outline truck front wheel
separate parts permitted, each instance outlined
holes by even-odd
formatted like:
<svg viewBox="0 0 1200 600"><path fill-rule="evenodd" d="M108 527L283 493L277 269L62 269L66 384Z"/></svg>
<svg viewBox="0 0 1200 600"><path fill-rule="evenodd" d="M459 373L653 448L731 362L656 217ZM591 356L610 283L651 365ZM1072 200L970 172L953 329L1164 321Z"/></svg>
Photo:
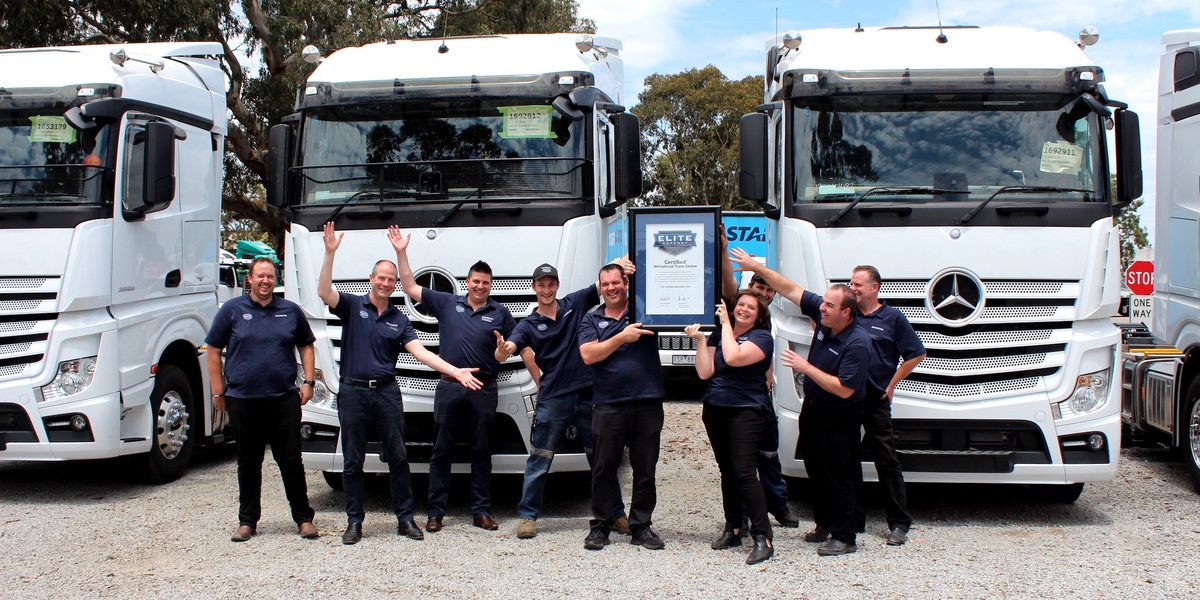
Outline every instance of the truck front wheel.
<svg viewBox="0 0 1200 600"><path fill-rule="evenodd" d="M180 477L186 468L195 442L190 432L195 410L189 381L179 368L164 365L159 367L151 398L151 448L145 459L143 471L150 481L157 483L167 483Z"/></svg>
<svg viewBox="0 0 1200 600"><path fill-rule="evenodd" d="M1190 384L1183 405L1184 412L1182 444L1183 444L1183 454L1196 489L1200 493L1200 378L1195 378Z"/></svg>

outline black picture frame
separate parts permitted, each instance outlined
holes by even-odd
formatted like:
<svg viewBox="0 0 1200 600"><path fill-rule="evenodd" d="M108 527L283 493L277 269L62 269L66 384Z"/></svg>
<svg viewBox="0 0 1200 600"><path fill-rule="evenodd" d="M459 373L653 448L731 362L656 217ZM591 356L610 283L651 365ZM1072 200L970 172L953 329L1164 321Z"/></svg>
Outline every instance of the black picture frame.
<svg viewBox="0 0 1200 600"><path fill-rule="evenodd" d="M722 299L720 295L722 259L719 255L721 214L720 206L688 206L684 207L638 207L629 209L629 257L638 268L630 282L630 321L651 330L679 330L690 324L699 323L706 332L716 329L715 306Z"/></svg>

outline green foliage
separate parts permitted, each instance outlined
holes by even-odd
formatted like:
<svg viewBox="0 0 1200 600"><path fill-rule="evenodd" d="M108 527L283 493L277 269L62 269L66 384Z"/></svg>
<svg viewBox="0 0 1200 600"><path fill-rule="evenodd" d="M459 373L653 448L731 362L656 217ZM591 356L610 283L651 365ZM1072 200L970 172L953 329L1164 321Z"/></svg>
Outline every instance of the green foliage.
<svg viewBox="0 0 1200 600"><path fill-rule="evenodd" d="M1116 219L1119 232L1120 255L1122 272L1126 271L1134 258L1135 251L1149 246L1148 231L1141 225L1140 216L1138 210L1143 204L1144 198L1139 198L1123 209ZM1111 175L1110 180L1110 186L1112 197L1116 198L1116 175Z"/></svg>
<svg viewBox="0 0 1200 600"><path fill-rule="evenodd" d="M645 80L646 89L639 97L639 104L635 110L641 119L643 138L642 159L644 175L643 203L654 205L679 205L720 204L724 210L753 209L754 205L741 199L738 193L737 179L740 118L761 103L763 84L761 76L748 77L738 81L730 81L715 67L710 65L700 69L692 69L672 75L654 74Z"/></svg>
<svg viewBox="0 0 1200 600"><path fill-rule="evenodd" d="M77 44L199 40L217 40L225 44L225 68L229 86L225 95L230 117L226 147L226 174L222 205L232 223L257 225L259 231L266 232L273 247L282 247L283 216L264 205L264 187L269 128L293 110L296 91L315 67L301 60L301 50L311 43L327 55L340 48L388 40L441 35L445 24L438 20L449 14L449 30L452 35L594 30L594 22L576 17L578 6L574 0L242 0L238 2L203 0L25 0L0 3L0 48Z"/></svg>

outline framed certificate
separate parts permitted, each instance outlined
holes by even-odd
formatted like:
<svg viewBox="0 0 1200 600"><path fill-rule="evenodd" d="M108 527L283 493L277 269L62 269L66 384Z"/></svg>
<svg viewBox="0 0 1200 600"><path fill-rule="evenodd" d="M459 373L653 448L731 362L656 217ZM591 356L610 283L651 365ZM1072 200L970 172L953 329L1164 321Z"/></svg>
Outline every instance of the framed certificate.
<svg viewBox="0 0 1200 600"><path fill-rule="evenodd" d="M722 219L719 206L633 208L629 209L630 243L629 257L638 266L630 290L630 322L641 322L646 329L678 329L699 322L707 331L715 328L715 305L720 300L721 262L719 255L719 226Z"/></svg>

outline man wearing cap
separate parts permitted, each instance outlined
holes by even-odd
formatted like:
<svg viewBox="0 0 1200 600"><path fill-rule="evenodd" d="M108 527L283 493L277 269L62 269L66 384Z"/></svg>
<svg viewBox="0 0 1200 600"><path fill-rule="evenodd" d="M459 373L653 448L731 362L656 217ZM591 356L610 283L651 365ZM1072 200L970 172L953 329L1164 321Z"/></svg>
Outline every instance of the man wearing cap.
<svg viewBox="0 0 1200 600"><path fill-rule="evenodd" d="M531 440L532 450L526 466L521 500L518 506L517 538L533 538L537 535L536 521L541 511L546 478L557 450L568 428L573 427L590 462L592 457L592 372L582 361L577 340L579 325L590 308L600 303L596 283L561 298L556 297L560 284L557 268L543 263L533 271L532 284L538 303L535 311L519 323L507 341L498 331L495 358L502 362L517 353L534 352L536 366L531 370L538 385L538 397ZM628 523L618 491L614 529L628 531ZM618 261L631 273L634 267L628 260Z"/></svg>
<svg viewBox="0 0 1200 600"><path fill-rule="evenodd" d="M411 235L403 235L398 226L389 226L388 235L396 252L400 283L408 296L428 309L439 323L439 355L451 363L478 365L479 371L475 376L484 385L478 390L464 389L445 377L437 384L434 401L435 438L430 461L427 531L436 532L442 529L448 501L453 452L456 443L460 438L469 444L471 457L471 509L474 526L487 530L498 530L498 524L490 514L490 486L492 470L490 436L497 409L499 362L494 358L496 333L507 337L513 330L516 322L507 308L491 298L492 269L485 261L478 261L469 268L467 275L467 294L462 296L424 288L417 284L407 256Z"/></svg>
<svg viewBox="0 0 1200 600"><path fill-rule="evenodd" d="M346 498L348 525L342 537L342 544L353 545L361 541L364 516L365 482L363 472L368 432L373 428L378 432L383 456L388 464L393 509L398 521L397 534L420 541L424 535L413 519L413 501L410 470L403 436L405 427L402 397L395 377L395 365L401 349L408 351L413 357L467 389L479 389L480 383L471 375L477 368L456 368L423 347L410 322L390 301L396 282L396 267L391 261L381 260L374 265L369 279L370 289L367 295L360 296L339 292L332 286L332 269L335 255L344 234L337 235L332 221L324 226L325 252L317 289L320 298L341 321L342 333L338 409L343 460L343 485Z"/></svg>

